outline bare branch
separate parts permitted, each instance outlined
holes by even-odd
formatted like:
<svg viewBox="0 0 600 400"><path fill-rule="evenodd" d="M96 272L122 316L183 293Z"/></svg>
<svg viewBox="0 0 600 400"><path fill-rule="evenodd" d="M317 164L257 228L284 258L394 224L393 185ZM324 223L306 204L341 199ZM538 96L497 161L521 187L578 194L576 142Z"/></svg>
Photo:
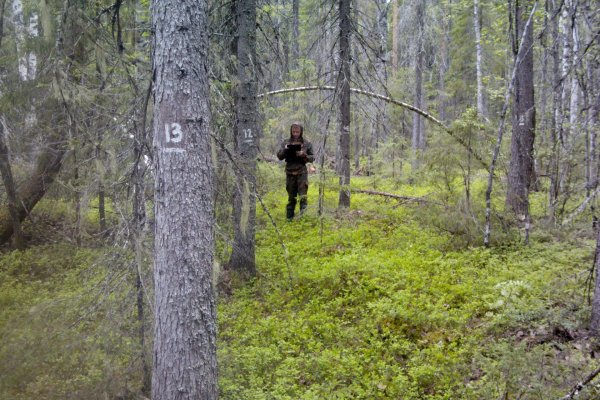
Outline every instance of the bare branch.
<svg viewBox="0 0 600 400"><path fill-rule="evenodd" d="M573 213L562 222L562 226L568 225L569 224L580 214L584 211L589 203L594 200L596 196L600 193L600 187L597 187L595 191L588 195L584 200L573 212Z"/></svg>
<svg viewBox="0 0 600 400"><path fill-rule="evenodd" d="M361 94L372 97L403 107L416 113L435 124L452 137L468 151L484 168L489 169L489 165L484 161L482 157L475 153L471 147L450 128L448 127L442 122L430 114L409 104L397 100L390 97L359 89L351 88L351 92ZM322 90L327 90L334 91L337 89L333 86L307 86L305 87L300 87L283 89L267 92L257 95L258 98L274 95L296 92Z"/></svg>
<svg viewBox="0 0 600 400"><path fill-rule="evenodd" d="M402 201L411 201L424 204L431 204L440 205L446 207L444 204L428 200L421 197L404 196L386 192L382 192L378 191L357 189L350 189L354 193L360 193L364 194L377 195L385 197L391 198Z"/></svg>
<svg viewBox="0 0 600 400"><path fill-rule="evenodd" d="M590 374L582 381L577 384L568 394L560 399L561 400L568 400L572 399L588 384L598 375L600 374L600 368L598 368Z"/></svg>

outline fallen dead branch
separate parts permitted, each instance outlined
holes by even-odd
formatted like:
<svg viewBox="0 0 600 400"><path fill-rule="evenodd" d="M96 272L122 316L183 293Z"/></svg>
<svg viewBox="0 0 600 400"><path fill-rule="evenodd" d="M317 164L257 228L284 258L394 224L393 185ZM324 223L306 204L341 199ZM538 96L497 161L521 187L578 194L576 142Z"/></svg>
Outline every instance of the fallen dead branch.
<svg viewBox="0 0 600 400"><path fill-rule="evenodd" d="M430 204L439 205L444 207L448 207L445 204L433 201L420 197L404 196L391 193L371 190L355 189L351 189L351 192L358 193L366 194L375 195L391 198L401 201L410 201L419 203L424 204Z"/></svg>
<svg viewBox="0 0 600 400"><path fill-rule="evenodd" d="M600 374L600 368L598 368L590 374L582 381L577 384L568 394L560 399L561 400L569 400L574 398L574 396L578 395L581 390L594 379L596 378L596 376Z"/></svg>

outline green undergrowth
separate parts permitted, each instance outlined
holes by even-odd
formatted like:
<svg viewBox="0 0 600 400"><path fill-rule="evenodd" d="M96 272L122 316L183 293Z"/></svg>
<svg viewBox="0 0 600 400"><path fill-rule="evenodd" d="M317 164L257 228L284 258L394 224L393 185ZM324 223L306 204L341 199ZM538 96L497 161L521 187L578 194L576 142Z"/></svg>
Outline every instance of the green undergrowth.
<svg viewBox="0 0 600 400"><path fill-rule="evenodd" d="M64 242L34 246L26 250L6 253L0 257L0 377L0 398L9 400L52 399L104 399L127 398L128 394L138 392L140 387L139 346L136 339L135 298L132 293L134 287L126 255L116 249L98 248L92 249L80 248Z"/></svg>
<svg viewBox="0 0 600 400"><path fill-rule="evenodd" d="M220 398L226 400L295 399L559 399L597 366L598 345L586 333L589 315L586 287L594 246L589 234L565 230L560 234L534 226L529 247L522 244L522 232L494 221L494 246L487 250L480 245L480 222L456 204L461 195L461 182L454 181L442 188L428 183L408 185L405 181L371 177L353 177L351 209L337 210L337 181L331 172L323 177L322 213L319 217L319 175L311 175L308 213L288 223L285 219L286 195L280 166L262 166L257 229L257 278L243 283L234 278L220 281L218 354ZM132 255L121 247L89 238L77 247L59 222L74 217L66 203L45 201L32 217L26 232L33 236L26 251L3 251L0 263L0 399L141 399L142 357L137 310L136 272ZM483 186L478 180L472 187L472 215L479 216ZM151 312L146 301L146 354L151 354ZM598 387L590 383L578 399L600 398ZM218 235L218 261L226 260L228 241ZM93 233L97 222L91 207L82 226ZM152 299L150 272L144 270L146 299ZM357 191L372 190L404 196L401 200Z"/></svg>
<svg viewBox="0 0 600 400"><path fill-rule="evenodd" d="M488 249L477 247L457 248L451 235L432 226L424 226L418 218L423 211L391 199L365 194L352 194L352 208L342 212L332 208L338 193L328 188L325 192L324 216L317 216L318 190L311 179L308 214L289 223L284 221L285 192L281 189L265 197L276 226L260 211L261 226L257 240L259 277L250 284L234 288L232 296L221 298L219 309L219 353L221 397L227 399L495 399L502 398L545 399L562 397L579 379L599 365L592 357L593 347L584 332L589 312L585 296L585 283L592 260L593 243L564 244L549 239L526 246L515 242ZM407 196L426 196L427 191L382 186L386 190ZM591 385L580 398L595 398L598 394ZM369 182L365 177L356 187Z"/></svg>

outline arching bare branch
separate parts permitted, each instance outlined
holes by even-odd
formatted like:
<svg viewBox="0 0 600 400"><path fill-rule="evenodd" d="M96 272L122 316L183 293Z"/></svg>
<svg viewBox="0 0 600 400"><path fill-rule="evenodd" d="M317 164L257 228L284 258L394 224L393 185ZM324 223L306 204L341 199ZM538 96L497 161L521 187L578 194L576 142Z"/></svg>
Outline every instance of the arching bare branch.
<svg viewBox="0 0 600 400"><path fill-rule="evenodd" d="M355 93L364 95L375 98L403 107L420 115L439 127L448 134L469 152L484 168L489 169L488 163L480 156L461 138L449 127L439 120L430 114L422 110L407 103L394 99L390 97L359 89L351 88L350 90ZM301 87L283 89L267 92L257 95L258 98L288 93L308 91L315 91L319 90L330 91L334 91L337 89L333 86L307 86Z"/></svg>

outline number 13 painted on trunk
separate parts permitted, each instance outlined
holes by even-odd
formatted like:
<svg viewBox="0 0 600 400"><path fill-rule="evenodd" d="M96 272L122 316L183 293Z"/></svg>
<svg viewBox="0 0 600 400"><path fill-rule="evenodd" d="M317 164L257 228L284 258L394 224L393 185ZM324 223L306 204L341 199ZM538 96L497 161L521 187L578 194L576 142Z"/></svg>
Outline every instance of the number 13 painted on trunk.
<svg viewBox="0 0 600 400"><path fill-rule="evenodd" d="M181 125L177 123L166 123L165 126L165 135L166 143L178 143L182 141L183 137L183 131L182 133Z"/></svg>

